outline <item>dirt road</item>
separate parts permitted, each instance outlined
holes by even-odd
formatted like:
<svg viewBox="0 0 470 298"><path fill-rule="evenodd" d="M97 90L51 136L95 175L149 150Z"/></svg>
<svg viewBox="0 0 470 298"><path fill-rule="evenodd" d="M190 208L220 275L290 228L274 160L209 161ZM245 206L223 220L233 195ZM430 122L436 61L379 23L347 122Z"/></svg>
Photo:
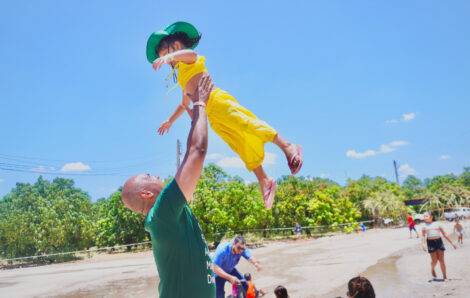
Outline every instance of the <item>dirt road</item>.
<svg viewBox="0 0 470 298"><path fill-rule="evenodd" d="M455 250L446 242L446 259L450 283L430 282L429 255L421 249L420 239L410 239L407 228L396 229L371 230L364 233L321 238L316 240L274 242L250 251L261 261L264 269L257 273L252 265L243 260L237 267L242 273L250 272L256 285L269 293L266 297L272 297L273 290L278 285L284 285L288 290L291 297L345 297L347 281L352 277L360 274L370 279L379 297L438 297L449 295L456 297L465 297L470 291L470 242L464 238L464 245ZM158 277L151 251L150 252L106 256L80 262L0 271L0 297L158 297ZM452 229L450 223L442 223L449 233ZM470 230L470 222L464 224L466 231ZM230 286L226 282L226 294L230 293ZM441 271L437 268L438 277Z"/></svg>

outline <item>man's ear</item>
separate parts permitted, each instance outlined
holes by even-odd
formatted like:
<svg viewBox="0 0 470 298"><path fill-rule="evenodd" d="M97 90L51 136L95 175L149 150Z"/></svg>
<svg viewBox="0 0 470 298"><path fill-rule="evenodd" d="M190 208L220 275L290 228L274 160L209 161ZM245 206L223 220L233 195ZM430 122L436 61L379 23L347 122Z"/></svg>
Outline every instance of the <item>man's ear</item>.
<svg viewBox="0 0 470 298"><path fill-rule="evenodd" d="M139 194L141 198L146 200L151 199L154 195L154 193L150 191L141 191Z"/></svg>

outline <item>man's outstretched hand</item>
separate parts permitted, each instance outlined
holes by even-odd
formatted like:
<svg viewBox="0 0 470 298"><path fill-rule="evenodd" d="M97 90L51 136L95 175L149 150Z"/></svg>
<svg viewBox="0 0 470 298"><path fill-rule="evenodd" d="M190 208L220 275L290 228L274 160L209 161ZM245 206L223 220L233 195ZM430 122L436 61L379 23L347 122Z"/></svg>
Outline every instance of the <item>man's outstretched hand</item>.
<svg viewBox="0 0 470 298"><path fill-rule="evenodd" d="M211 77L210 75L206 73L203 76L199 81L197 89L194 94L190 95L189 93L188 95L193 103L198 103L202 102L202 103L206 104L210 97L210 93L211 93L214 87L214 83L212 82Z"/></svg>

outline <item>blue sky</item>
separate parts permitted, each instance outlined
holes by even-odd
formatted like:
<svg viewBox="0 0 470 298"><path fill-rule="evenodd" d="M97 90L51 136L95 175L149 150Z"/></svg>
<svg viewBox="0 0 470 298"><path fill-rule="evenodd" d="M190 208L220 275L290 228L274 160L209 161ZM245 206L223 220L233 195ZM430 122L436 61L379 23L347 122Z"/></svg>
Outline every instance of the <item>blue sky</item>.
<svg viewBox="0 0 470 298"><path fill-rule="evenodd" d="M468 1L295 1L287 2L259 1L135 1L124 4L114 1L4 1L0 2L0 105L0 197L10 192L17 182L33 183L40 174L49 180L57 176L73 178L77 186L88 192L94 200L112 193L131 175L139 172L157 174L164 177L175 173L177 138L185 144L191 121L183 115L164 137L155 134L159 124L169 116L180 100L181 90L173 91L165 102L165 80L169 67L155 73L145 58L145 46L149 34L179 19L193 23L203 35L197 51L206 57L206 65L217 86L228 91L242 104L271 125L289 141L303 145L305 162L300 175L328 177L342 184L349 178L357 179L363 174L394 179L392 160L399 162L401 175L413 174L420 178L451 173L459 174L464 166L470 166L470 38L470 5ZM238 175L249 181L255 181L254 175L243 168L233 152L216 134L210 131L208 162L218 163L231 175ZM269 175L275 177L290 174L285 159L277 147L267 143L265 166Z"/></svg>

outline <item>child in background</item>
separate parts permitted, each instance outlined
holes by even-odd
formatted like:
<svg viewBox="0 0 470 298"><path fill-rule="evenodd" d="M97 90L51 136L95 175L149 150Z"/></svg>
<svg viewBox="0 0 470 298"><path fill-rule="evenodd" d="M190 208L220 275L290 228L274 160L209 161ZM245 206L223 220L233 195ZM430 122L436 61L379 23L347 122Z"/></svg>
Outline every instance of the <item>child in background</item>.
<svg viewBox="0 0 470 298"><path fill-rule="evenodd" d="M280 285L279 286L278 285L274 291L276 298L289 298L289 296L287 290L284 286Z"/></svg>
<svg viewBox="0 0 470 298"><path fill-rule="evenodd" d="M273 142L284 152L292 175L297 174L301 169L303 161L302 147L288 142L283 138L270 126L265 122L260 120L252 113L241 105L228 93L215 87L206 106L208 119L212 128L240 157L249 171L253 171L257 178L261 188L265 208L269 210L272 206L277 185L275 180L267 176L262 166L264 158L264 143ZM153 66L154 70L159 70L163 64L169 64L173 69L172 74L178 69L177 80L183 90L182 101L168 120L164 121L158 129L158 133L162 135L169 130L173 122L186 111L191 116L192 112L189 106L191 96L197 96L197 85L202 76L207 70L205 66L205 57L199 55L193 50L198 44L201 36L194 26L185 22L176 22L159 31L152 33L147 44L147 59Z"/></svg>
<svg viewBox="0 0 470 298"><path fill-rule="evenodd" d="M302 229L301 225L297 222L296 221L295 229L292 231L295 231L297 235L297 240L300 240L301 238L301 233Z"/></svg>
<svg viewBox="0 0 470 298"><path fill-rule="evenodd" d="M433 222L433 216L431 212L426 212L424 215L424 219L425 225L422 230L422 247L425 252L426 250L426 245L431 258L431 271L433 278L436 278L435 265L439 262L443 276L444 281L448 281L446 273L446 268L444 256L445 247L441 238L441 234L456 249L457 247L447 235L440 224Z"/></svg>
<svg viewBox="0 0 470 298"><path fill-rule="evenodd" d="M456 218L455 221L456 222L454 226L454 232L457 232L458 236L458 243L464 244L463 243L463 228L458 218Z"/></svg>
<svg viewBox="0 0 470 298"><path fill-rule="evenodd" d="M409 212L408 215L408 220L410 236L409 238L411 239L412 237L412 230L414 230L416 234L416 238L420 238L419 237L418 231L417 233L415 226L415 223L413 219L413 218Z"/></svg>
<svg viewBox="0 0 470 298"><path fill-rule="evenodd" d="M247 298L256 298L260 296L258 295L264 296L266 293L261 289L258 290L254 284L252 280L251 275L250 273L246 273L245 272L244 277L247 282L249 286L247 292Z"/></svg>
<svg viewBox="0 0 470 298"><path fill-rule="evenodd" d="M367 278L358 276L349 280L348 285L348 290L347 295L348 297L361 298L375 298L375 293L373 288L370 282Z"/></svg>

